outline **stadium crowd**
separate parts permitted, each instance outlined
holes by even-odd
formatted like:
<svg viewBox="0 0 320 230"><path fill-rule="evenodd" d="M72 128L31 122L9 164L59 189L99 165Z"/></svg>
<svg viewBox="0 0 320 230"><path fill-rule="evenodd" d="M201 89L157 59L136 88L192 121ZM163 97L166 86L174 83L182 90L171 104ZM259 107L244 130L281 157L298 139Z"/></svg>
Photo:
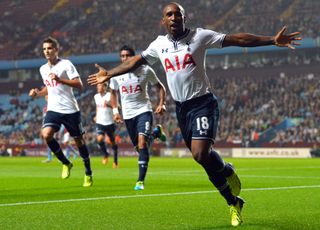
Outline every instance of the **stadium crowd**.
<svg viewBox="0 0 320 230"><path fill-rule="evenodd" d="M122 1L102 0L78 0L68 1L60 0L38 1L24 1L18 0L10 1L6 0L0 2L0 59L23 59L39 57L41 53L38 45L48 32L53 36L61 40L64 56L85 54L117 52L120 47L129 42L137 50L142 50L159 34L164 33L159 16L162 6L168 1L162 0L153 1L141 0L126 0ZM188 27L196 27L200 26L226 33L247 32L259 34L273 34L285 24L293 31L300 31L306 37L315 38L319 37L320 21L319 14L320 2L316 0L305 1L301 0L275 0L269 1L247 0L225 0L201 1L181 0L181 4L187 6Z"/></svg>
<svg viewBox="0 0 320 230"><path fill-rule="evenodd" d="M216 143L228 143L246 146L255 146L259 139L266 131L275 127L287 118L300 120L294 126L278 131L276 137L271 138L268 142L280 145L303 142L308 143L320 143L319 127L320 123L320 88L319 75L314 74L296 75L287 76L284 72L278 76L261 77L247 76L221 77L214 72L209 71L212 85L219 100L221 110L220 125ZM12 109L1 110L1 127L11 127L8 132L3 132L0 136L0 144L30 144L34 145L43 143L39 136L42 119L42 103L36 103L27 97L17 96L11 98ZM167 113L161 117L155 116L155 123L163 124L168 137L167 146L175 146L183 143L179 128L176 121L174 109L175 107L170 95L167 95ZM95 91L91 88L79 96L79 105L82 111L82 116L87 133L86 138L91 145L95 145L95 139L94 124L95 106L93 98ZM131 143L124 125L117 125L117 142L122 143ZM158 101L156 92L150 92L152 102Z"/></svg>

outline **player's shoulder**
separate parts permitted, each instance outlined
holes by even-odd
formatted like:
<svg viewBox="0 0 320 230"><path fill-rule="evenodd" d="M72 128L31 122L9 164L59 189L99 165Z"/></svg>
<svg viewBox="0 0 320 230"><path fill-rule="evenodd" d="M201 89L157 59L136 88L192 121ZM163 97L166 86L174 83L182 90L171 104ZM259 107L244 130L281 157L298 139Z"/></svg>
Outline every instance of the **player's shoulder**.
<svg viewBox="0 0 320 230"><path fill-rule="evenodd" d="M40 72L48 68L49 66L47 62L43 64L42 64L39 69L40 71Z"/></svg>
<svg viewBox="0 0 320 230"><path fill-rule="evenodd" d="M98 93L94 95L94 99L95 99L99 98L100 94Z"/></svg>
<svg viewBox="0 0 320 230"><path fill-rule="evenodd" d="M68 59L60 58L60 62L59 60L60 64L67 65L73 65L71 61Z"/></svg>
<svg viewBox="0 0 320 230"><path fill-rule="evenodd" d="M197 34L201 35L202 34L214 33L216 32L210 29L202 28L196 28L194 29L193 29L195 34Z"/></svg>
<svg viewBox="0 0 320 230"><path fill-rule="evenodd" d="M167 35L158 35L158 37L150 44L158 44L163 42L168 41Z"/></svg>

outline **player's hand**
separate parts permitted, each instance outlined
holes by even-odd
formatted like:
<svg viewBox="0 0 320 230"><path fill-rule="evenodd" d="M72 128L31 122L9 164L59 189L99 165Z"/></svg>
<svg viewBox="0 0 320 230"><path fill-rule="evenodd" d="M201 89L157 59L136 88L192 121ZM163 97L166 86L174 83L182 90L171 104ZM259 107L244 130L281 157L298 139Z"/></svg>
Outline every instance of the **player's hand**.
<svg viewBox="0 0 320 230"><path fill-rule="evenodd" d="M296 32L288 34L284 34L287 28L285 25L277 34L274 38L274 42L276 46L283 47L287 47L291 49L295 49L294 45L295 46L299 46L301 44L295 41L299 40L302 40L302 38L296 36L300 35L300 32Z"/></svg>
<svg viewBox="0 0 320 230"><path fill-rule="evenodd" d="M163 114L166 110L166 106L164 105L158 105L158 106L155 111L155 114L163 115Z"/></svg>
<svg viewBox="0 0 320 230"><path fill-rule="evenodd" d="M33 98L34 98L38 95L39 91L39 89L35 88L33 90L32 88L29 92L29 96Z"/></svg>
<svg viewBox="0 0 320 230"><path fill-rule="evenodd" d="M90 75L89 75L87 80L88 84L92 85L96 85L100 83L103 83L109 80L110 78L111 77L107 75L107 71L104 68L97 64L95 64L95 66L98 70L98 72L94 74Z"/></svg>
<svg viewBox="0 0 320 230"><path fill-rule="evenodd" d="M123 123L123 121L121 116L118 112L117 114L114 114L113 118L116 123Z"/></svg>
<svg viewBox="0 0 320 230"><path fill-rule="evenodd" d="M50 73L49 76L51 79L52 80L56 80L54 81L60 82L60 78L55 74L54 73Z"/></svg>

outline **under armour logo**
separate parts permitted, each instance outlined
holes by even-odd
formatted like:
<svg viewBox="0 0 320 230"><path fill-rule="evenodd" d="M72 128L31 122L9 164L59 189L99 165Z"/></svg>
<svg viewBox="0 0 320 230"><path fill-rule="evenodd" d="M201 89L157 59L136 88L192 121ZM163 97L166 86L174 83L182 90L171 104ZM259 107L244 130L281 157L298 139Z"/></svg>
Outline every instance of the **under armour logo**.
<svg viewBox="0 0 320 230"><path fill-rule="evenodd" d="M207 130L202 130L204 131L201 130L199 131L200 135L207 135Z"/></svg>
<svg viewBox="0 0 320 230"><path fill-rule="evenodd" d="M168 52L168 48L164 49L162 49L162 53L166 52L167 54Z"/></svg>

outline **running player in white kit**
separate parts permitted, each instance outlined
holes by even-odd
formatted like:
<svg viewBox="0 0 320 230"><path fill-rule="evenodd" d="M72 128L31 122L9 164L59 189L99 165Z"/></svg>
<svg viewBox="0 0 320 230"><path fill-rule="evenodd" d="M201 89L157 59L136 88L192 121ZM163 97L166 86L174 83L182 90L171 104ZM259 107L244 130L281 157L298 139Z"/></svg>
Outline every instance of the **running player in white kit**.
<svg viewBox="0 0 320 230"><path fill-rule="evenodd" d="M114 77L128 72L146 63L152 64L159 60L162 64L166 73L168 86L171 94L176 103L176 112L179 125L186 144L191 151L194 158L204 169L213 185L218 189L220 193L225 199L230 207L231 221L231 226L238 226L242 223L241 212L244 202L239 196L241 188L241 183L231 164L225 163L219 155L212 147L215 139L219 117L219 110L217 100L212 91L209 80L206 74L205 63L206 49L211 48L220 48L231 46L249 47L270 45L283 46L293 49L295 45L299 45L296 41L301 39L298 32L284 35L285 27L274 36L260 36L246 33L230 34L223 34L210 30L199 28L192 30L185 27L186 16L183 7L177 3L171 2L164 7L163 12L162 24L166 27L168 34L165 36L160 36L150 44L148 48L139 55L134 56L126 62L110 70L104 70L100 68L98 73L88 77L88 84L95 84L106 81Z"/></svg>
<svg viewBox="0 0 320 230"><path fill-rule="evenodd" d="M109 154L106 147L105 142L105 133L109 137L114 157L113 168L118 168L118 147L115 141L115 133L116 127L113 118L113 114L112 105L110 104L111 96L111 90L107 84L108 83L102 83L97 85L97 94L94 95L94 98L96 106L96 114L95 119L96 125L97 141L103 156L102 162L105 166L108 162Z"/></svg>
<svg viewBox="0 0 320 230"><path fill-rule="evenodd" d="M166 109L165 106L165 100L166 92L164 87L155 74L155 72L148 66L142 66L131 72L127 73L116 77L110 80L110 88L113 89L111 100L114 108L114 119L118 122L122 120L122 119L117 108L117 91L119 92L121 101L122 111L122 115L132 142L139 154L138 160L139 174L134 190L143 190L149 161L149 150L148 148L153 137L152 129L153 121L152 107L148 92L148 83L158 88L160 101L154 113L161 115ZM128 46L123 46L120 50L120 60L123 62L134 56L134 50ZM162 132L161 126L157 126L160 130L160 136Z"/></svg>
<svg viewBox="0 0 320 230"><path fill-rule="evenodd" d="M73 88L81 89L83 85L76 69L72 63L69 60L58 58L59 45L58 41L52 37L48 37L42 43L44 55L48 62L40 67L40 72L45 86L40 90L36 88L30 90L29 95L34 98L40 96L48 95L47 113L44 118L42 129L42 135L48 146L55 155L63 164L62 177L63 179L67 179L70 175L70 171L73 165L64 155L60 146L54 137L54 133L58 131L62 123L74 139L84 163L85 169L85 173L83 186L88 187L92 186L92 172L90 164L90 160L88 150L82 135L84 132L81 122L79 107L73 92Z"/></svg>

